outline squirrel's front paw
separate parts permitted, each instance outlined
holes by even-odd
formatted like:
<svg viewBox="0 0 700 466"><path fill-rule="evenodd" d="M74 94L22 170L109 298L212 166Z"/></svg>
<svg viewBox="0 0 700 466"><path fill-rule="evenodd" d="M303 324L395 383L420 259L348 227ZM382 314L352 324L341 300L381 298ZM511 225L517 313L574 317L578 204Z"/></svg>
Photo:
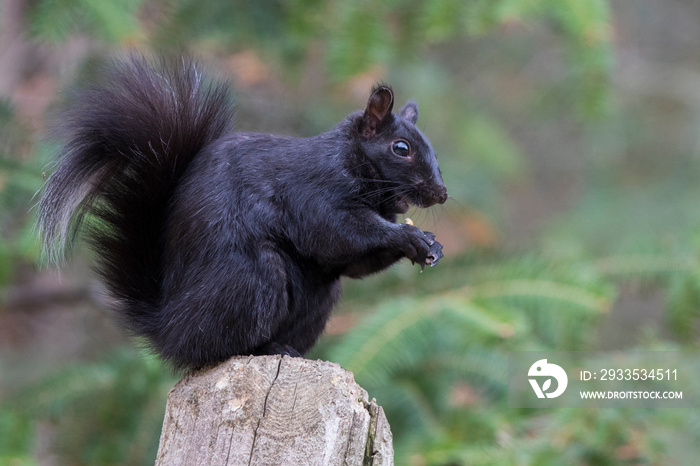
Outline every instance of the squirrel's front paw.
<svg viewBox="0 0 700 466"><path fill-rule="evenodd" d="M429 244L429 250L426 256L424 263L421 263L421 268L425 265L434 266L444 255L442 251L443 245L435 240L435 235L430 232L423 232L424 236Z"/></svg>
<svg viewBox="0 0 700 466"><path fill-rule="evenodd" d="M419 264L422 270L427 265L434 266L443 256L442 250L443 246L435 240L435 235L430 232L425 232L413 226L407 225L406 228L409 232L409 237L405 245L405 256L415 264Z"/></svg>
<svg viewBox="0 0 700 466"><path fill-rule="evenodd" d="M429 252L426 258L426 265L435 266L437 263L444 255L442 251L443 249L443 245L437 241L433 241L433 242L430 246Z"/></svg>

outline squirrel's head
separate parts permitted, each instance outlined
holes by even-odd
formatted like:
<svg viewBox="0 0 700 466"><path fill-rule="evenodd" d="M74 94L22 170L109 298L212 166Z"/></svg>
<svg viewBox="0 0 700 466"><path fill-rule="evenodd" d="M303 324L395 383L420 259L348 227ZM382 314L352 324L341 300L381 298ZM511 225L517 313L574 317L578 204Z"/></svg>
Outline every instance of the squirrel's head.
<svg viewBox="0 0 700 466"><path fill-rule="evenodd" d="M428 140L416 126L418 115L418 105L411 100L401 108L398 114L392 114L394 100L392 88L381 84L373 89L364 112L357 121L359 145L374 170L377 180L381 184L382 204L393 213L405 213L411 204L420 207L428 207L438 203L443 204L448 197L435 154Z"/></svg>

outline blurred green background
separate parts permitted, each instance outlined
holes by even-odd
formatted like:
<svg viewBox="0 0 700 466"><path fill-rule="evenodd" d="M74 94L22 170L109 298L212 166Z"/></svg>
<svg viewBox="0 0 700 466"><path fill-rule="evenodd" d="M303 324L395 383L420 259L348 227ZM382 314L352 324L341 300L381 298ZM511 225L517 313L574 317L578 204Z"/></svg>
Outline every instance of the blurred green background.
<svg viewBox="0 0 700 466"><path fill-rule="evenodd" d="M338 361L384 407L393 430L397 465L696 464L700 453L700 410L508 409L506 383L509 350L697 350L700 309L700 3L692 0L389 0L383 1L255 0L1 0L0 17L0 465L146 465L154 462L167 391L180 377L115 328L99 284L88 273L89 258L80 248L61 272L40 267L34 225L38 195L54 149L46 138L47 116L65 89L89 73L96 63L129 49L190 53L203 59L214 73L235 80L239 129L305 136L328 130L352 110L363 108L373 83L391 82L400 105L410 97L420 104L419 126L433 142L451 197L446 205L407 214L424 230L434 231L445 246L446 259L423 273L405 263L364 281L346 281L343 299L312 357Z"/></svg>

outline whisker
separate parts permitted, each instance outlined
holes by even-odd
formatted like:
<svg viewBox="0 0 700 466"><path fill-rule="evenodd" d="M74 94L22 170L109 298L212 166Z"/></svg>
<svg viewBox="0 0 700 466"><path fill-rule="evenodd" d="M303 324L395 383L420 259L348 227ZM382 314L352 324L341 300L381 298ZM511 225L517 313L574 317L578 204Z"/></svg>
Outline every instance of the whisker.
<svg viewBox="0 0 700 466"><path fill-rule="evenodd" d="M467 208L468 206L464 203L461 202L452 196L448 195L448 201L454 202L455 203L461 208ZM444 208L444 204L442 207Z"/></svg>

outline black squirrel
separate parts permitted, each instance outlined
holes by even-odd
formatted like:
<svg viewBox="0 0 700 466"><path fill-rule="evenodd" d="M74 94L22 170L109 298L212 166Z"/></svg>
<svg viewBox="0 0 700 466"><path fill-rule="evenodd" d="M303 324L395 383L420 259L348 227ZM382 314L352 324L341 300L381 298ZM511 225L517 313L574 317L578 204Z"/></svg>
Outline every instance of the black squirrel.
<svg viewBox="0 0 700 466"><path fill-rule="evenodd" d="M365 110L353 113L330 131L305 139L233 131L233 108L227 83L204 79L196 63L187 59L151 61L139 55L109 65L100 80L78 91L72 104L61 114L56 134L62 142L57 167L46 183L39 207L44 250L57 260L79 231L95 254L95 269L116 301L116 313L131 332L145 337L161 356L178 367L198 367L243 354L275 354L304 355L316 342L340 293L340 276L359 278L380 271L405 257L421 266L434 265L444 254L434 235L411 225L396 223L398 213L405 213L411 205L426 208L449 198L431 145L415 125L419 107L411 101L393 115L393 91L384 84L373 88Z"/></svg>

